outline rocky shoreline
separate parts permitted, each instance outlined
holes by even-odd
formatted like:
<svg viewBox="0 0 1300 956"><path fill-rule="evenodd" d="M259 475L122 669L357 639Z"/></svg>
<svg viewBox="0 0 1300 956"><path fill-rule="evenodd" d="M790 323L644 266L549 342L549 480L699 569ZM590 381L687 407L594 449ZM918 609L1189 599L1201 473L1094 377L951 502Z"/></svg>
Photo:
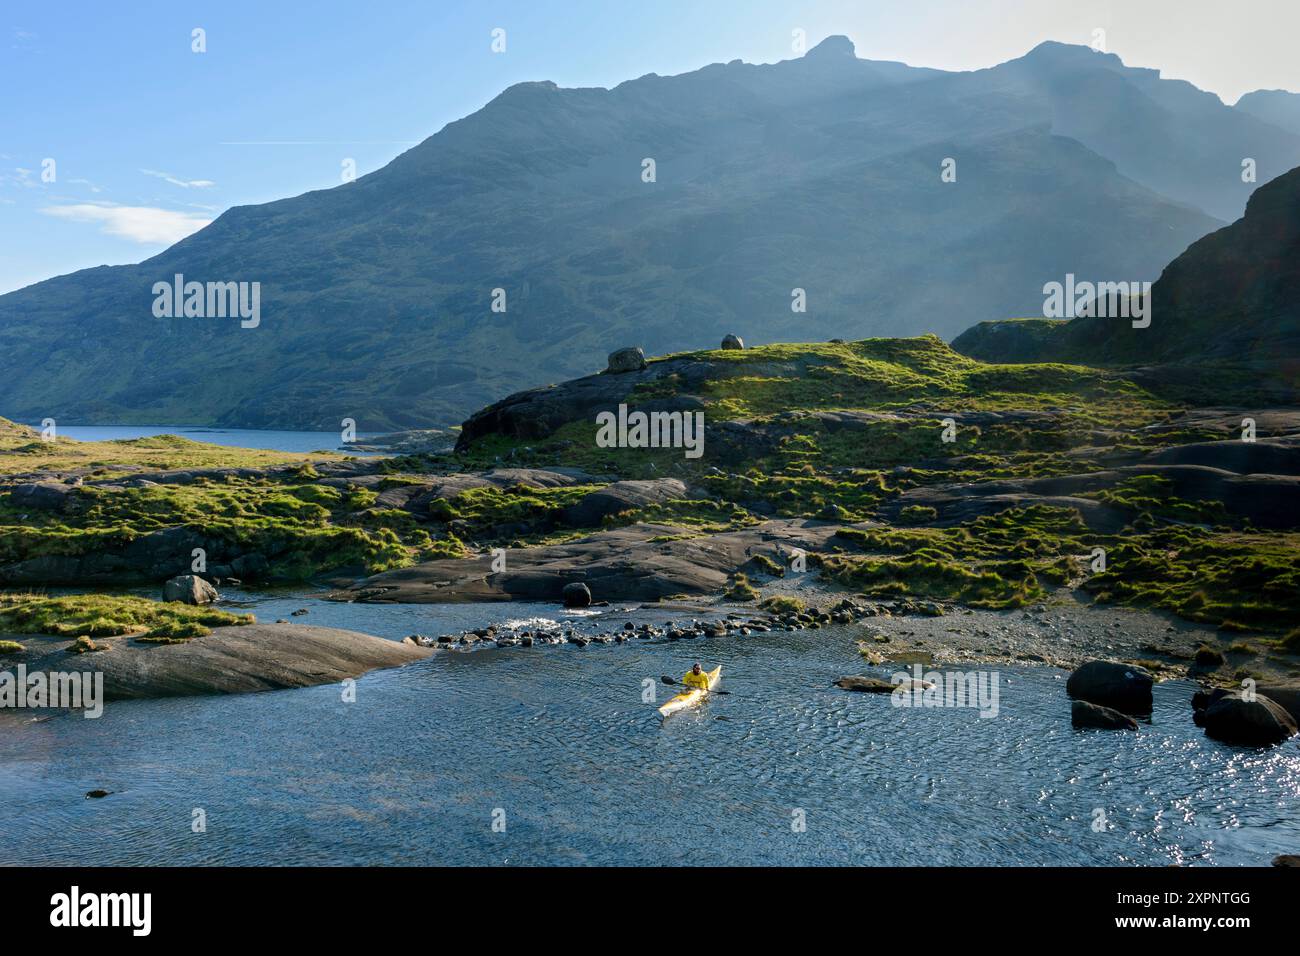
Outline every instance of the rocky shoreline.
<svg viewBox="0 0 1300 956"><path fill-rule="evenodd" d="M329 582L329 599L362 604L561 602L578 590L593 602L638 604L672 618L610 630L477 628L467 633L413 636L404 653L459 649L746 637L766 631L858 626L868 665L907 653L933 660L1038 663L1070 668L1104 657L1215 687L1299 677L1300 564L1300 408L1197 408L1147 392L1117 372L1064 366L997 366L978 362L931 337L746 347L736 338L720 349L647 360L638 349L618 350L603 373L510 396L471 416L448 451L449 432L429 431L386 437L391 457L360 459L323 455L254 462L169 435L94 449L63 440L45 445L23 427L0 421L0 587L170 585L163 598L210 602L218 586ZM161 648L110 638L135 626L85 613L74 623L42 618L42 625L126 647L116 676L124 688L145 686L138 660L176 661L158 686L184 687L174 670L191 661L199 688L292 686L335 679L391 660L356 634L359 650L323 664L324 651L271 631L265 647L230 643L222 628L205 637L198 621L151 621ZM597 440L595 416L626 405L655 415L702 415L707 456L697 460L670 446L608 447ZM223 652L234 677L225 685L214 673Z"/></svg>
<svg viewBox="0 0 1300 956"><path fill-rule="evenodd" d="M1233 640L1214 629L1179 620L1170 615L1132 609L1098 607L1079 603L1063 593L1055 602L1012 611L997 611L915 600L871 602L812 581L780 593L792 603L777 609L737 604L720 598L633 604L625 600L589 620L579 618L543 625L490 624L461 632L409 635L405 641L446 652L573 645L578 646L745 638L756 634L853 627L852 642L867 665L986 666L1046 666L1070 670L1099 657L1142 667L1160 680L1187 679L1209 686L1232 687L1240 682L1226 667L1245 661L1259 663L1253 654L1233 650ZM1285 660L1260 669L1259 680L1283 684L1300 676ZM1224 661L1206 660L1205 649L1218 649Z"/></svg>
<svg viewBox="0 0 1300 956"><path fill-rule="evenodd" d="M1300 683L1289 670L1274 669L1256 681L1229 680L1205 652L1219 643L1214 632L1144 611L1096 608L1064 602L1013 612L995 612L910 601L863 604L814 585L797 590L800 598L787 597L784 607L756 611L725 602L688 604L658 603L610 609L593 622L574 620L491 625L455 634L408 636L404 642L446 653L567 646L579 649L609 645L691 642L683 647L689 657L709 657L706 645L719 641L756 639L772 633L827 629L828 640L844 640L846 662L858 656L867 672L841 676L833 683L850 692L942 694L949 674L966 675L1000 667L1048 667L1067 675L1063 697L1070 699L1069 719L1076 729L1138 731L1151 717L1153 684L1168 679L1200 683L1187 719L1204 728L1206 735L1229 745L1264 748L1294 739L1300 719ZM644 620L658 612L687 615L657 622Z"/></svg>

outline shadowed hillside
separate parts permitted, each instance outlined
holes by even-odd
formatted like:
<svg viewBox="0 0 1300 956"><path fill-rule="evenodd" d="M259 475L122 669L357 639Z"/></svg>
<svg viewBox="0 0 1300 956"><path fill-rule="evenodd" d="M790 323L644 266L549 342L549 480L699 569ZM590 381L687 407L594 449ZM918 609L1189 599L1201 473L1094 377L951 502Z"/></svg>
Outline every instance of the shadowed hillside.
<svg viewBox="0 0 1300 956"><path fill-rule="evenodd" d="M591 371L611 348L636 343L655 354L700 346L736 330L752 342L957 332L982 318L1024 314L1039 302L1042 283L1067 272L1148 281L1188 244L1240 210L1251 188L1235 174L1242 151L1259 159L1261 179L1300 162L1300 138L1153 71L1127 68L1116 57L1051 42L991 70L954 74L858 59L848 39L832 37L799 59L761 66L732 61L674 77L648 75L604 91L524 82L357 182L259 206L232 208L205 229L141 265L88 269L0 297L0 408L13 419L336 428L348 416L363 430L449 423L506 391ZM261 324L249 330L232 318L155 318L152 286L178 274L193 282L260 282ZM807 312L791 311L794 289L807 290ZM956 159L956 182L939 179L946 158ZM492 312L493 289L505 290L506 312ZM654 183L641 179L646 157L656 162Z"/></svg>
<svg viewBox="0 0 1300 956"><path fill-rule="evenodd" d="M1262 186L1252 197L1244 218L1196 242L1166 268L1151 290L1151 327L1134 329L1129 319L1093 317L1064 321L1030 319L981 323L954 340L954 349L980 359L1028 362L1065 361L1115 365L1168 365L1153 376L1182 389L1200 383L1205 390L1231 383L1230 398L1242 402L1263 391L1294 402L1300 382L1300 172L1300 167Z"/></svg>

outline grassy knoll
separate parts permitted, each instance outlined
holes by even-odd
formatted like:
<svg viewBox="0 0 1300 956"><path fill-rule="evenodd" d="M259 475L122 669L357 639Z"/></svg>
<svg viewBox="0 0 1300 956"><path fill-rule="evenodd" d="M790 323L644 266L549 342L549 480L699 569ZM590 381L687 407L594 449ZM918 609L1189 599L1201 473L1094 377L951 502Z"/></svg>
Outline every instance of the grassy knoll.
<svg viewBox="0 0 1300 956"><path fill-rule="evenodd" d="M545 437L525 442L495 433L478 440L464 459L472 463L569 464L620 477L680 476L745 513L853 523L878 518L880 507L900 493L920 486L1057 476L1104 470L1115 455L1222 437L1175 422L1183 407L1113 372L1057 363L1006 365L985 363L962 356L933 336L837 343L783 344L733 351L708 351L651 359L651 364L689 358L692 365L634 390L628 405L692 395L701 400L710 426L727 421L762 433L766 440L689 460L673 449L602 449L595 446L595 421L569 421ZM1261 533L1229 521L1220 502L1178 500L1164 479L1143 476L1090 495L1129 514L1132 525L1111 539L1089 533L1076 512L1042 508L1020 509L952 528L925 527L937 516L923 506L903 509L894 528L840 532L845 553L822 555L825 573L842 583L872 595L915 595L994 608L1015 607L1042 600L1065 582L1078 582L1098 600L1166 609L1195 620L1240 628L1277 629L1296 619L1294 542L1286 535ZM1093 575L1085 558L1095 546L1108 549L1107 571ZM945 417L959 422L954 442L942 441ZM699 380L696 362L712 363L709 377ZM844 412L856 415L849 428L835 417ZM743 582L732 581L733 594L747 594Z"/></svg>
<svg viewBox="0 0 1300 956"><path fill-rule="evenodd" d="M37 430L0 418L0 475L66 471L85 469L99 477L111 477L140 469L179 469L225 467L258 468L343 457L326 451L301 454L264 450L235 448L198 442L173 435L162 435L136 439L99 442L84 442L62 437L49 441L43 440Z"/></svg>
<svg viewBox="0 0 1300 956"><path fill-rule="evenodd" d="M831 503L855 513L870 509L882 494L928 481L1040 476L1075 472L1088 459L1064 454L1082 448L1148 448L1170 441L1211 437L1199 434L1162 435L1145 429L1168 422L1180 410L1113 373L1066 365L991 365L961 356L933 335L910 339L875 339L846 343L781 344L734 351L707 351L654 359L651 363L686 358L715 363L716 374L690 388L680 372L637 388L628 405L691 394L703 401L707 423L735 421L770 432L776 445L750 455L729 454L721 469L729 475L748 475L758 482L739 489L720 483L717 452L691 462L675 449L600 449L595 444L595 420L566 422L545 438L525 441L498 434L483 436L458 461L464 466L565 464L622 477L649 478L671 475L715 481L714 490L738 501L741 494L774 502L807 502L801 511L811 517ZM942 442L943 418L977 412L1037 412L1038 420L1022 420L1009 413L1004 420L959 426L955 442ZM823 413L873 413L851 429L837 428ZM906 484L888 480L886 473L901 465L911 469Z"/></svg>

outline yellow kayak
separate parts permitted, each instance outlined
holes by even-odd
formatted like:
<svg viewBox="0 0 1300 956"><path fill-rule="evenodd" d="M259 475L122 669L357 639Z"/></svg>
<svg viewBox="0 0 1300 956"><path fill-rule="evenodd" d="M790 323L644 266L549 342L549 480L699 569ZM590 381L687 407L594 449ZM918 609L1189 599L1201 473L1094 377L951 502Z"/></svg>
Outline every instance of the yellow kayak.
<svg viewBox="0 0 1300 956"><path fill-rule="evenodd" d="M721 665L707 673L709 691L698 688L693 688L673 697L658 709L661 716L665 718L671 714L690 707L702 700L714 689L720 680Z"/></svg>

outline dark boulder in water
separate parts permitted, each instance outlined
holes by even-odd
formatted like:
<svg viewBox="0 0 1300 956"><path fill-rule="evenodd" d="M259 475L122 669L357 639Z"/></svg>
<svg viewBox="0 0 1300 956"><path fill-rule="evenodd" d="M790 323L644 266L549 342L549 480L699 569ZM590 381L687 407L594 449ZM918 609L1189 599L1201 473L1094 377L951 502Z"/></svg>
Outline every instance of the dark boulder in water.
<svg viewBox="0 0 1300 956"><path fill-rule="evenodd" d="M1073 699L1111 708L1130 715L1146 715L1152 712L1152 689L1154 682L1152 675L1142 668L1116 662L1093 660L1084 663L1073 672L1067 682L1067 694Z"/></svg>
<svg viewBox="0 0 1300 956"><path fill-rule="evenodd" d="M1077 728L1090 728L1114 730L1119 729L1138 730L1138 725L1134 719L1112 708L1096 705L1080 699L1072 702L1072 725Z"/></svg>
<svg viewBox="0 0 1300 956"><path fill-rule="evenodd" d="M1285 709L1257 692L1251 700L1234 693L1221 697L1205 709L1200 722L1207 736L1225 743L1244 746L1270 746L1284 741L1296 735L1298 726Z"/></svg>
<svg viewBox="0 0 1300 956"><path fill-rule="evenodd" d="M1288 684L1261 684L1256 687L1256 691L1287 711L1294 722L1300 727L1300 683L1292 683Z"/></svg>
<svg viewBox="0 0 1300 956"><path fill-rule="evenodd" d="M579 582L570 582L563 587L562 594L563 605L568 608L585 608L591 605L592 598L591 591L585 583Z"/></svg>

